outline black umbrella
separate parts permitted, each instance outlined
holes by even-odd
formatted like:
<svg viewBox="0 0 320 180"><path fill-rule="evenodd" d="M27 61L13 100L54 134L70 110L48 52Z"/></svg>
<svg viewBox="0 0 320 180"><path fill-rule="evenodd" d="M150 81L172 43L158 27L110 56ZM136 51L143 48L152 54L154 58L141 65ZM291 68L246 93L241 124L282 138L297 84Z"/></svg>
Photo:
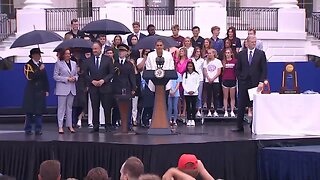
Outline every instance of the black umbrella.
<svg viewBox="0 0 320 180"><path fill-rule="evenodd" d="M63 49L68 48L75 48L84 49L84 51L91 51L91 48L93 43L90 41L79 38L74 38L72 39L66 40L59 44L54 50L54 52L57 52Z"/></svg>
<svg viewBox="0 0 320 180"><path fill-rule="evenodd" d="M139 40L139 41L135 47L135 49L155 49L155 45L158 40L162 40L162 41L164 44L164 48L168 48L175 47L176 45L176 41L175 41L170 37L162 36L158 35L154 35L152 36L148 36Z"/></svg>
<svg viewBox="0 0 320 180"><path fill-rule="evenodd" d="M128 34L132 32L123 24L119 22L112 20L107 19L103 19L103 20L92 21L83 28L82 31L89 33L98 34L107 34L105 35L112 34Z"/></svg>
<svg viewBox="0 0 320 180"><path fill-rule="evenodd" d="M61 36L56 33L50 31L40 30L35 30L33 31L32 31L22 35L16 39L13 43L10 48L23 47L27 46L43 44L51 42L60 41L64 40L63 39Z"/></svg>

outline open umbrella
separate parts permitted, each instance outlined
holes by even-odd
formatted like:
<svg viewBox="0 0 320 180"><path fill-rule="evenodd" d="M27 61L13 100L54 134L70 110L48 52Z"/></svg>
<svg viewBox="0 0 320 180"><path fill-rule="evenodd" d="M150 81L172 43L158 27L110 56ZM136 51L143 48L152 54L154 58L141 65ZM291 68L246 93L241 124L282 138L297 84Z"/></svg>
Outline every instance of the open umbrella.
<svg viewBox="0 0 320 180"><path fill-rule="evenodd" d="M164 44L164 48L170 48L176 46L176 41L175 41L170 37L162 36L158 35L154 35L152 36L148 36L139 40L140 41L136 44L135 49L155 49L155 45L158 40L162 40L162 41Z"/></svg>
<svg viewBox="0 0 320 180"><path fill-rule="evenodd" d="M75 38L67 40L66 40L59 44L54 50L54 52L57 52L63 49L68 48L76 48L83 49L85 51L91 51L91 48L93 43L90 41L79 38Z"/></svg>
<svg viewBox="0 0 320 180"><path fill-rule="evenodd" d="M40 30L35 30L33 31L32 31L22 35L16 39L13 43L10 48L23 47L34 45L44 44L46 43L58 41L62 41L63 39L61 36L56 33L50 31Z"/></svg>
<svg viewBox="0 0 320 180"><path fill-rule="evenodd" d="M123 24L117 21L106 19L104 19L102 20L93 21L86 25L82 30L83 31L87 33L100 34L107 34L105 35L112 34L128 34L132 32Z"/></svg>

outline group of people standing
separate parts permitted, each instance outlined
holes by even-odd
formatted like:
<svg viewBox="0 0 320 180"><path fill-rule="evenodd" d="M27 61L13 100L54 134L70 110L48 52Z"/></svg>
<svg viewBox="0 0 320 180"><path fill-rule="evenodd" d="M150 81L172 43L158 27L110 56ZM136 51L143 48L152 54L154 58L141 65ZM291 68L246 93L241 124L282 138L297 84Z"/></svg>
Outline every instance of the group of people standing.
<svg viewBox="0 0 320 180"><path fill-rule="evenodd" d="M72 19L72 30L66 34L66 38L83 38L89 40L94 40L91 52L82 52L78 49L63 49L58 56L59 60L56 62L53 77L56 82L55 93L58 97L58 133L64 134L63 123L66 118L65 125L71 133L75 133L74 126L79 125L87 107L87 93L90 97L93 114L93 132L99 132L100 102L104 108L106 132L112 130L119 124L120 117L119 111L113 95L126 93L132 95L132 106L128 121L130 130L132 125L139 124L148 127L152 116L154 99L153 87L151 82L142 78L143 70L156 70L156 64L155 59L160 56L165 58L164 70L177 70L178 79L170 81L166 87L168 98L168 117L173 125L177 125L178 116L186 116L188 126L194 126L196 117L201 115L201 111L204 107L208 109L207 116L218 116L217 108L222 104L225 111L224 116L235 117L236 87L239 86L238 113L238 125L236 131L243 131L242 122L246 106L250 106L246 89L260 85L266 77L266 60L264 52L256 47L256 43L262 49L262 42L256 40L254 28L248 31L248 37L242 46L239 38L237 38L235 28L229 27L226 39L219 39L220 27L214 26L211 30L213 37L204 39L199 35L201 29L196 26L191 29L194 36L185 38L179 35L179 26L175 24L172 28L173 35L171 36L177 43L176 47L165 49L164 44L160 39L156 43L154 49L136 49L135 46L139 40L148 36L156 35L154 25L149 25L147 29L149 34L145 35L140 32L140 25L137 21L132 24L134 32L128 36L126 44L123 43L121 36L116 35L112 43L108 43L106 35L102 34L96 36L83 34L78 29L77 21ZM24 71L28 81L25 96L24 106L27 114L25 130L26 134L32 134L30 122L34 119L36 120L35 134L41 134L42 111L45 107L45 97L49 91L48 79L44 66L40 61L41 53L40 49L36 48L30 51L30 60L26 65ZM231 110L229 115L228 110L229 106Z"/></svg>

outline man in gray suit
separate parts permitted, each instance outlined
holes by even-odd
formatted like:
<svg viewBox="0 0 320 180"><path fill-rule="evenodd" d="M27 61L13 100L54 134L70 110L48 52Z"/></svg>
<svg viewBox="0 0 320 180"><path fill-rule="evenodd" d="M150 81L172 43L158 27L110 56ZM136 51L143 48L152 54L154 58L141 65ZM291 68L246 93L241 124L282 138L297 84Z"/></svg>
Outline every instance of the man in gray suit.
<svg viewBox="0 0 320 180"><path fill-rule="evenodd" d="M58 118L59 134L63 134L64 133L63 128L63 123L64 117L66 114L66 125L71 133L75 133L75 131L72 126L72 109L74 96L76 95L76 88L75 83L78 79L77 68L76 62L72 61L71 60L71 54L70 49L65 49L60 56L62 60L58 60L55 65L54 71L54 75L53 77L56 82L55 94L58 96L58 112L57 114Z"/></svg>

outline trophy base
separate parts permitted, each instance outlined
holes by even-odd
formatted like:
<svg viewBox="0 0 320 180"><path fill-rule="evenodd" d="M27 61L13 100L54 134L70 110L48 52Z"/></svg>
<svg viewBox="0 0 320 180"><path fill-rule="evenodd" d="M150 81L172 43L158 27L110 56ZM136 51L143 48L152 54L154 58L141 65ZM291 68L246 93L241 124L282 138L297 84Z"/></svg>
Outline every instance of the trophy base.
<svg viewBox="0 0 320 180"><path fill-rule="evenodd" d="M148 133L146 134L151 135L172 135L175 133L172 133L170 128L150 128L149 130L148 128Z"/></svg>
<svg viewBox="0 0 320 180"><path fill-rule="evenodd" d="M283 90L279 93L282 94L299 94L299 91L295 90Z"/></svg>

